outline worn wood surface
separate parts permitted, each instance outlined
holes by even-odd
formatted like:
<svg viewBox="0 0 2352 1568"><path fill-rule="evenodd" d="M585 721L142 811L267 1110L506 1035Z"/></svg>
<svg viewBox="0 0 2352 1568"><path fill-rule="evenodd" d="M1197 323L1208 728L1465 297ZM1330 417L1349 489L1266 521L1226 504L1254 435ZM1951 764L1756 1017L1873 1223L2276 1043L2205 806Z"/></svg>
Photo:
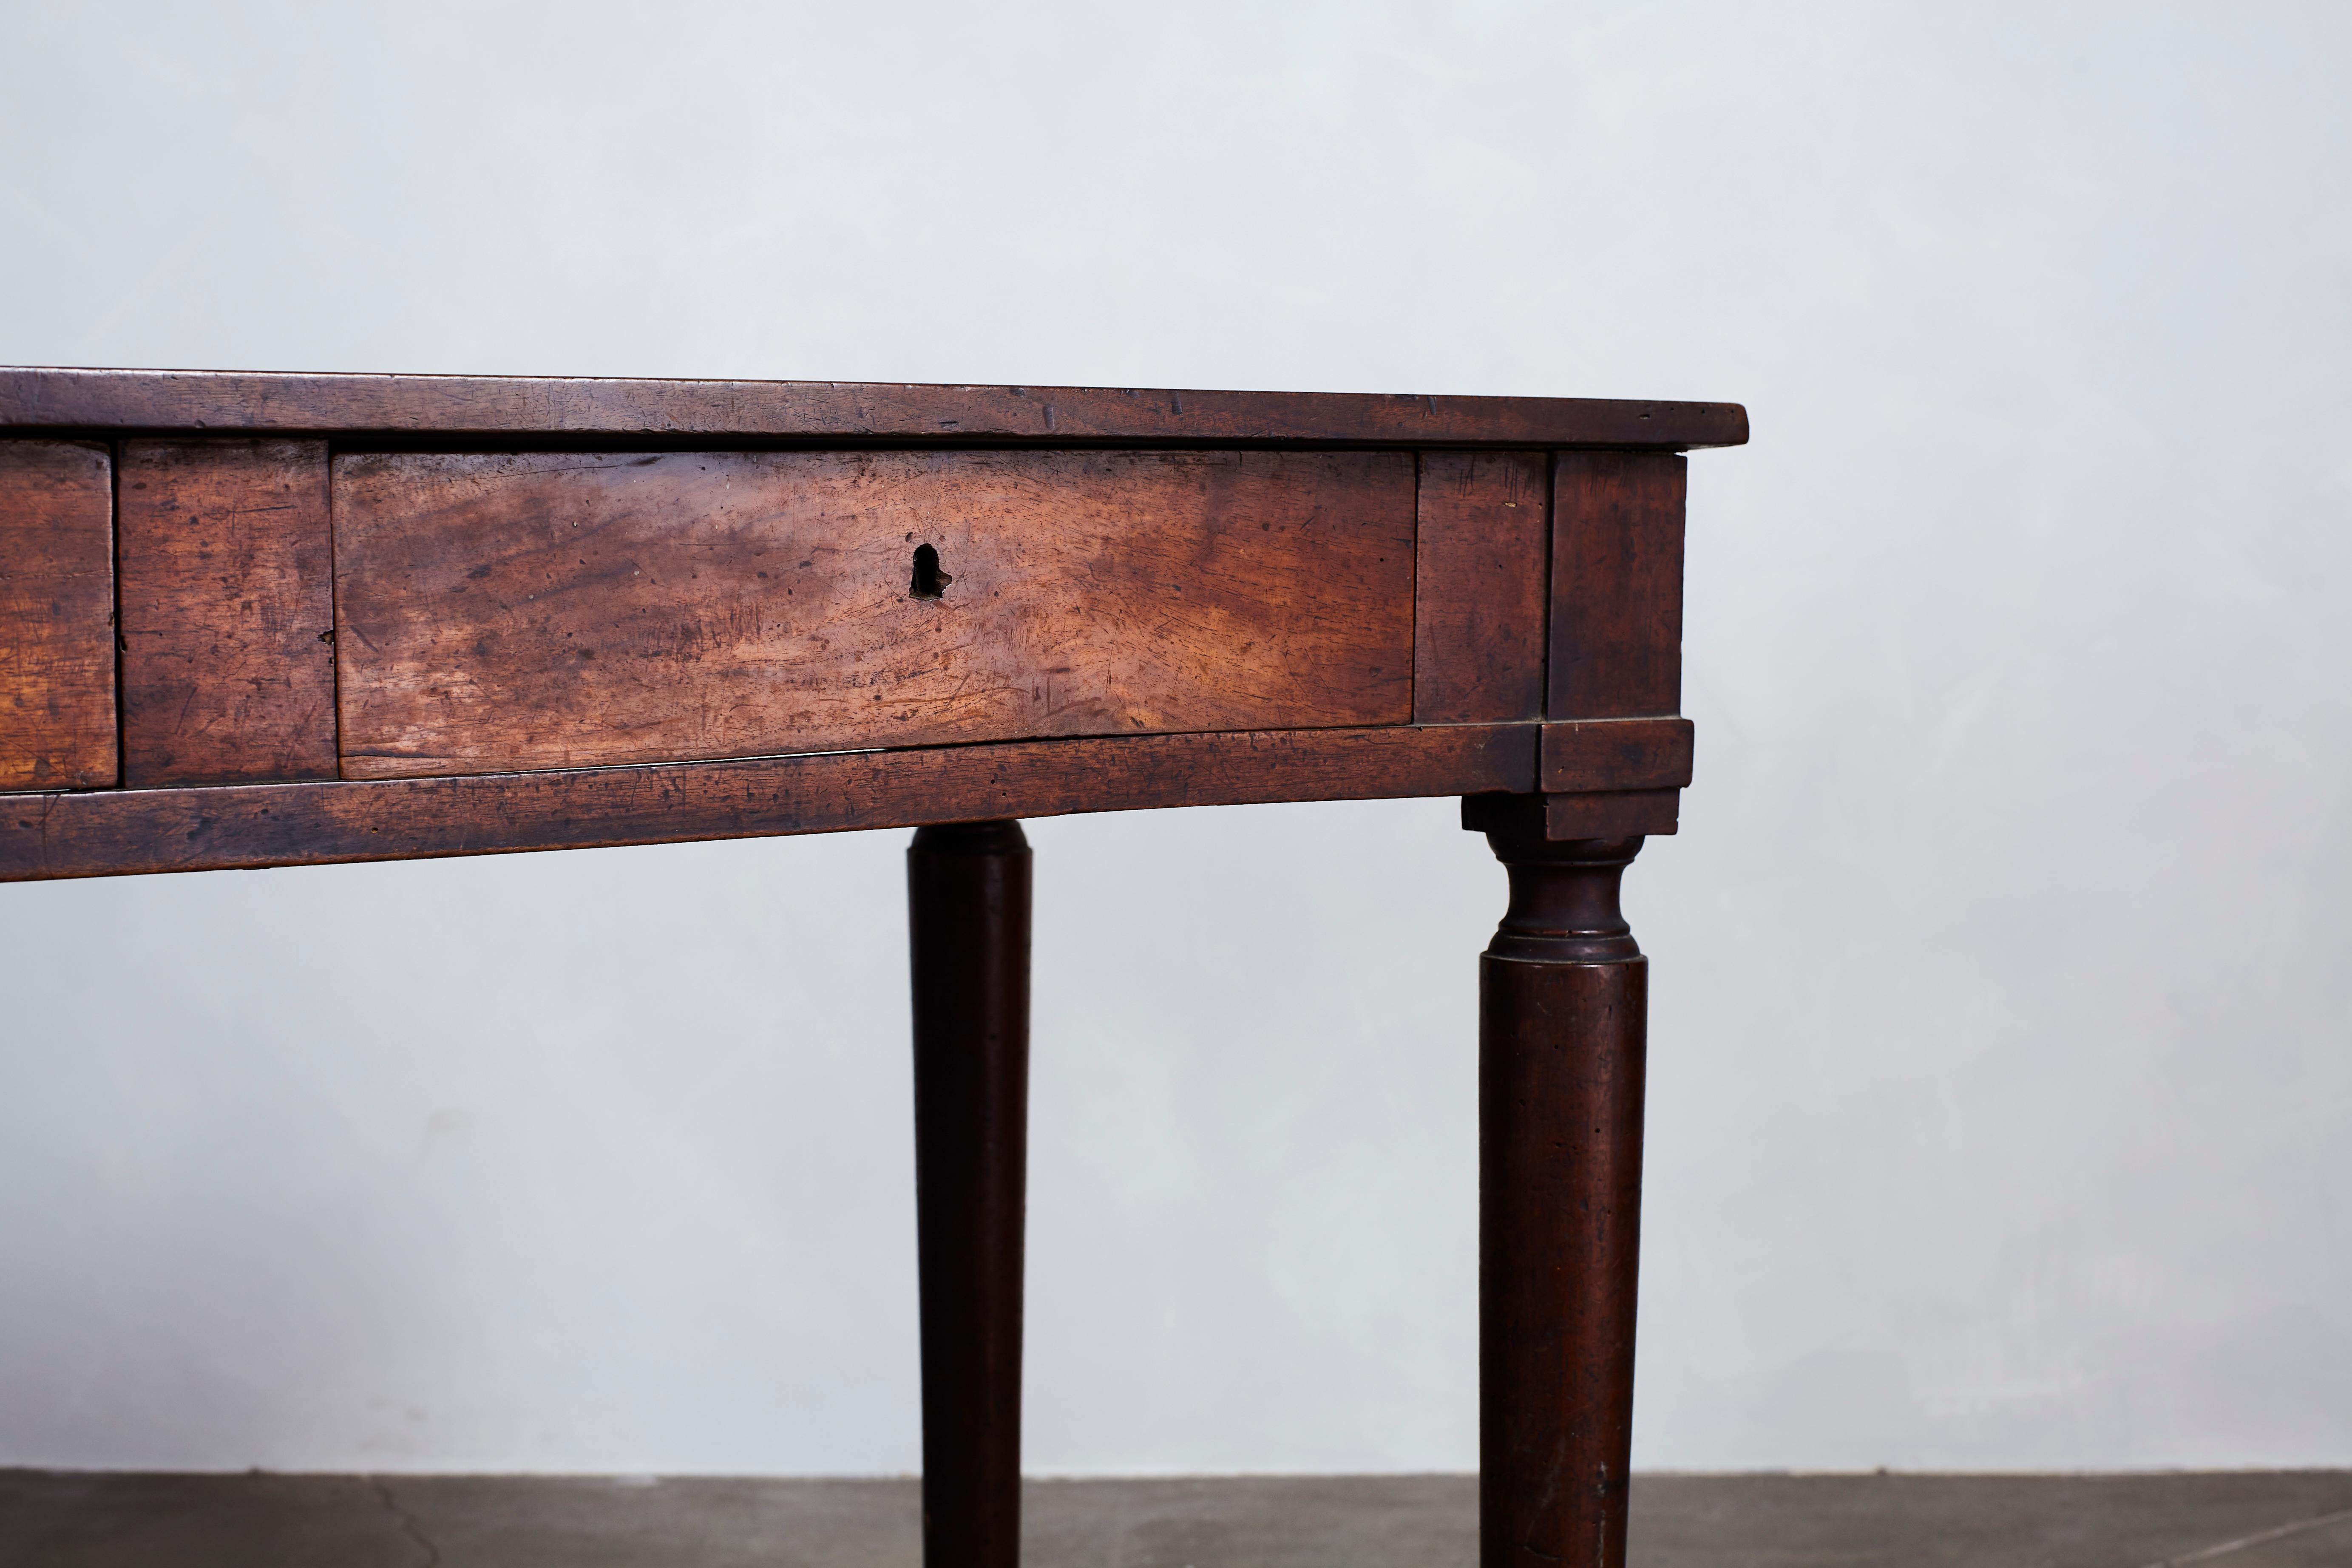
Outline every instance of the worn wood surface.
<svg viewBox="0 0 2352 1568"><path fill-rule="evenodd" d="M361 454L334 460L342 771L347 777L411 776L1070 735L1405 723L1411 717L1412 459L1395 453L900 452L545 455ZM916 555L928 545L946 580L940 597L916 595Z"/></svg>
<svg viewBox="0 0 2352 1568"><path fill-rule="evenodd" d="M47 790L110 786L118 775L110 458L105 446L80 442L0 440L0 789Z"/></svg>
<svg viewBox="0 0 2352 1568"><path fill-rule="evenodd" d="M1543 711L1549 507L1547 458L1537 453L1433 451L1420 455L1415 578L1414 718L1421 723L1506 721L1537 717Z"/></svg>
<svg viewBox="0 0 2352 1568"><path fill-rule="evenodd" d="M1686 718L1620 720L1546 724L1539 752L1539 788L1549 792L1681 788L1691 784L1696 729Z"/></svg>
<svg viewBox="0 0 2352 1568"><path fill-rule="evenodd" d="M58 441L0 441L0 880L399 858L927 825L913 858L928 1484L934 1563L1016 1563L1026 858L1012 819L1078 811L1454 794L1511 870L1512 906L1481 964L1482 1551L1487 1568L1623 1564L1639 1201L1645 968L1616 908L1616 876L1647 834L1672 832L1692 752L1679 701L1684 448L1745 441L1746 413L1731 405L789 384L0 370L0 429L130 439L123 547L131 784L115 790L116 760L112 478L104 449ZM320 573L331 553L332 666L315 647Z"/></svg>
<svg viewBox="0 0 2352 1568"><path fill-rule="evenodd" d="M1489 842L1509 872L1510 905L1481 963L1480 1077L1481 1559L1484 1568L1622 1568L1625 1559L1642 1163L1647 966L1619 910L1619 879L1642 845L1641 837L1559 843L1495 833Z"/></svg>
<svg viewBox="0 0 2352 1568"><path fill-rule="evenodd" d="M318 440L204 438L134 440L123 443L120 480L120 559L122 640L123 775L127 786L323 779L337 776L327 445Z"/></svg>
<svg viewBox="0 0 2352 1568"><path fill-rule="evenodd" d="M0 368L0 428L554 435L574 441L602 436L893 440L1244 444L1258 442L1680 448L1739 445L1748 439L1747 414L1738 405L1592 399L783 382L340 374Z"/></svg>
<svg viewBox="0 0 2352 1568"><path fill-rule="evenodd" d="M1561 453L1555 464L1549 716L1557 720L1675 714L1680 706L1682 594L1685 461L1674 455L1622 452Z"/></svg>
<svg viewBox="0 0 2352 1568"><path fill-rule="evenodd" d="M826 754L741 762L446 778L0 796L0 880L371 860L769 836L1087 812L1268 802L1416 797L1530 789L1535 776L1536 725L1255 732L1067 740L898 752Z"/></svg>

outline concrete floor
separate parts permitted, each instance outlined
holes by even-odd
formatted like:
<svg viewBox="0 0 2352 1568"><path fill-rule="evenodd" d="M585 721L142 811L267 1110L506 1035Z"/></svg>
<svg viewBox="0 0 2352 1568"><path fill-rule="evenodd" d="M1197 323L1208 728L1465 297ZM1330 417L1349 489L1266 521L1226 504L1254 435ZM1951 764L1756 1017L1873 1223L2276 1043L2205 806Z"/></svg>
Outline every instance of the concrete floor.
<svg viewBox="0 0 2352 1568"><path fill-rule="evenodd" d="M696 1568L919 1568L919 1490L913 1481L131 1475L0 1470L0 1568L596 1568L663 1563ZM1778 1476L1636 1478L1631 1560L1641 1568L2345 1568L2352 1563L2352 1471L2092 1477ZM1403 1477L1032 1482L1024 1498L1026 1568L1468 1568L1475 1563L1475 1481L1465 1477Z"/></svg>

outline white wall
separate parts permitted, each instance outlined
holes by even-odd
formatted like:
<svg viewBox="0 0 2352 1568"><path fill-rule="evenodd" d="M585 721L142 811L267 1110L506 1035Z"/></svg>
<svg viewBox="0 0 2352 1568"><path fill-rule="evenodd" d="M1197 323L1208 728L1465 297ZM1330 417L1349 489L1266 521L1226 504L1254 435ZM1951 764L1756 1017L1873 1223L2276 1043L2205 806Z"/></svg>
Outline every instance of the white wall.
<svg viewBox="0 0 2352 1568"><path fill-rule="evenodd" d="M1743 399L1756 445L1692 458L1687 705L1702 738L1682 837L1652 844L1629 886L1656 993L1638 1460L1652 1467L2352 1465L2352 848L2342 779L2352 758L2352 143L2342 80L2352 16L2336 5L913 7L59 6L0 10L0 360L18 363L1245 386ZM0 889L0 1464L889 1472L918 1461L899 848L891 835ZM1433 802L1207 811L1040 823L1028 1453L1041 1471L1461 1468L1475 1463L1473 959L1501 904L1500 872Z"/></svg>

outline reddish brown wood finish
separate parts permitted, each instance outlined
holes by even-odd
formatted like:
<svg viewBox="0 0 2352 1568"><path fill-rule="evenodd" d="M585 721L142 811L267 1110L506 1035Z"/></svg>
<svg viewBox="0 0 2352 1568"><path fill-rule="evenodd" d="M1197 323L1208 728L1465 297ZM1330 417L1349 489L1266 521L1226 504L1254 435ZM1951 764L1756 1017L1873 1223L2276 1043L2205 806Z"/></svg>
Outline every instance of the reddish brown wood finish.
<svg viewBox="0 0 2352 1568"><path fill-rule="evenodd" d="M1560 453L1555 465L1549 718L1591 719L1673 714L1679 710L1680 688L1685 458L1668 454L1624 452Z"/></svg>
<svg viewBox="0 0 2352 1568"><path fill-rule="evenodd" d="M1646 1010L1646 963L1618 910L1618 882L1642 839L1553 841L1496 834L1489 841L1510 874L1511 904L1481 963L1481 1540L1484 1568L1623 1568L1632 1413Z"/></svg>
<svg viewBox="0 0 2352 1568"><path fill-rule="evenodd" d="M1632 1391L1647 969L1617 909L1618 880L1646 834L1673 832L1693 742L1679 708L1684 449L1747 440L1736 405L1043 388L0 369L0 880L372 860L925 825L909 854L929 1568L1016 1568L1030 859L1015 817L1180 805L1454 795L1511 873L1511 906L1481 963L1482 1534L1486 1568L1622 1568ZM126 443L122 558L129 780L116 779L113 475L92 435ZM332 542L332 668L319 594Z"/></svg>
<svg viewBox="0 0 2352 1568"><path fill-rule="evenodd" d="M1673 835L1677 830L1679 791L1671 787L1560 794L1493 795L1464 798L1462 826L1473 831L1559 840Z"/></svg>
<svg viewBox="0 0 2352 1568"><path fill-rule="evenodd" d="M1404 453L767 452L588 456L354 455L335 460L335 517L343 774L349 777L413 776L1072 735L1405 723L1411 716L1412 469ZM916 553L928 546L949 578L940 597L913 595Z"/></svg>
<svg viewBox="0 0 2352 1568"><path fill-rule="evenodd" d="M0 440L0 790L56 790L110 785L118 773L110 462L105 447L84 442Z"/></svg>
<svg viewBox="0 0 2352 1568"><path fill-rule="evenodd" d="M1667 835L1676 832L1680 788L1689 783L1693 729L1688 720L1675 718L1555 723L1543 725L1538 760L1538 793L1500 794L1465 798L1463 824L1471 830L1557 840Z"/></svg>
<svg viewBox="0 0 2352 1568"><path fill-rule="evenodd" d="M1685 718L1553 723L1545 725L1539 755L1539 787L1549 792L1637 789L1679 789L1691 784L1696 728Z"/></svg>
<svg viewBox="0 0 2352 1568"><path fill-rule="evenodd" d="M131 787L321 779L336 777L327 445L315 439L137 439L123 444L119 484L124 783Z"/></svg>
<svg viewBox="0 0 2352 1568"><path fill-rule="evenodd" d="M691 764L432 779L0 796L0 880L375 860L824 832L990 818L1259 802L1414 797L1529 789L1535 777L1535 725L1124 737Z"/></svg>
<svg viewBox="0 0 2352 1568"><path fill-rule="evenodd" d="M1032 856L1018 822L995 821L919 828L908 851L923 1427L925 1568L1018 1568Z"/></svg>
<svg viewBox="0 0 2352 1568"><path fill-rule="evenodd" d="M1535 453L1435 451L1420 455L1415 592L1414 721L1423 723L1507 721L1538 717L1543 712L1549 507L1546 458Z"/></svg>
<svg viewBox="0 0 2352 1568"><path fill-rule="evenodd" d="M1208 446L1278 442L1679 449L1745 443L1747 414L1738 405L1583 399L740 381L369 375L19 368L0 370L0 428L557 435L575 443L602 435L747 438L1146 443L1162 441Z"/></svg>
<svg viewBox="0 0 2352 1568"><path fill-rule="evenodd" d="M1651 837L1674 835L1678 829L1679 791L1669 789L1546 795L1545 837L1553 840L1601 837Z"/></svg>

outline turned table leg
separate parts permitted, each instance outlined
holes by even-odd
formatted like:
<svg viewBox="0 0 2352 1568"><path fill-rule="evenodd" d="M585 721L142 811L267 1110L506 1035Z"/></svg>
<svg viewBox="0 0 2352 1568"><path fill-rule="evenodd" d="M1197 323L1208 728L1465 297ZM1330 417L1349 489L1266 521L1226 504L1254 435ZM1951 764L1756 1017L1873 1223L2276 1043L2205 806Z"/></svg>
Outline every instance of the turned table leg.
<svg viewBox="0 0 2352 1568"><path fill-rule="evenodd" d="M1622 1568L1625 1552L1633 1388L1647 967L1619 910L1619 879L1643 843L1640 837L1548 842L1538 834L1492 833L1488 840L1510 876L1510 906L1481 963L1481 1529L1484 1568Z"/></svg>
<svg viewBox="0 0 2352 1568"><path fill-rule="evenodd" d="M1020 1430L1032 854L1018 822L1006 821L919 828L908 851L916 1112L925 1558L927 1568L1016 1568L1019 1553Z"/></svg>

